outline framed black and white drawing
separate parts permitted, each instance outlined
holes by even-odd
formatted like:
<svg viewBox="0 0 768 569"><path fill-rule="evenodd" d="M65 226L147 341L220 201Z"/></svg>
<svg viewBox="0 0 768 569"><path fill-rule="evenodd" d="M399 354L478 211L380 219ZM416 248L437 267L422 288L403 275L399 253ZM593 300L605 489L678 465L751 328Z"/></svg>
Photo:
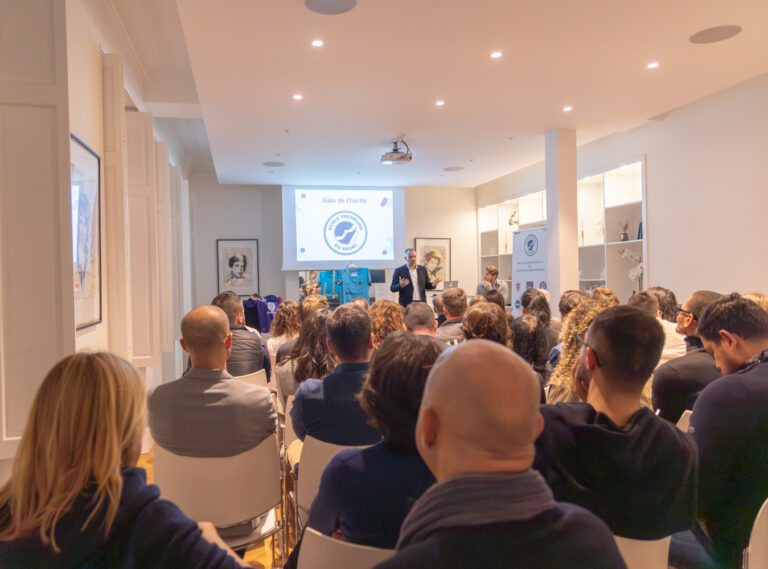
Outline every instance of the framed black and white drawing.
<svg viewBox="0 0 768 569"><path fill-rule="evenodd" d="M71 134L70 154L71 170L71 210L75 311L75 322L77 330L98 324L102 321L101 268L101 233L100 204L101 196L100 173L100 157L82 141Z"/></svg>
<svg viewBox="0 0 768 569"><path fill-rule="evenodd" d="M241 240L225 239L217 239L217 266L218 288L219 293L229 290L241 296L251 295L259 291L258 248L258 239Z"/></svg>
<svg viewBox="0 0 768 569"><path fill-rule="evenodd" d="M417 263L426 267L429 276L432 281L439 279L436 290L443 290L445 281L450 280L450 275L451 259L450 238L415 238L415 248L417 255Z"/></svg>

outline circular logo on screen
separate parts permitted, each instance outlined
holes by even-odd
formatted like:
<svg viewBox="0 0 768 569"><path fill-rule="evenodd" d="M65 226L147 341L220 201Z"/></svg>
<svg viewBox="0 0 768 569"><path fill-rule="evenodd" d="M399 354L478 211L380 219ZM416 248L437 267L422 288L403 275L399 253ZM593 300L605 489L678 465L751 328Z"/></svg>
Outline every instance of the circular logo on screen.
<svg viewBox="0 0 768 569"><path fill-rule="evenodd" d="M536 236L530 233L524 240L524 248L526 255L531 256L536 255L538 248L538 240Z"/></svg>
<svg viewBox="0 0 768 569"><path fill-rule="evenodd" d="M343 255L351 255L360 251L367 241L368 233L367 227L363 219L355 213L350 211L340 211L329 217L324 226L324 236L327 246L336 253Z"/></svg>

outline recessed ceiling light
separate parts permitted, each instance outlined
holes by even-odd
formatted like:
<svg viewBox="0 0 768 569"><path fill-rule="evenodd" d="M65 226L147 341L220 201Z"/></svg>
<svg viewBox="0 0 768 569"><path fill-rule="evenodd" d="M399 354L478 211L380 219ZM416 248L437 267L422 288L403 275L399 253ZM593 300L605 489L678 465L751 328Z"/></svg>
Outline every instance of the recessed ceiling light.
<svg viewBox="0 0 768 569"><path fill-rule="evenodd" d="M298 101L303 99L303 95L298 93L297 93L293 95L293 99Z"/></svg>
<svg viewBox="0 0 768 569"><path fill-rule="evenodd" d="M491 58L497 59L501 57L502 56L502 52L500 51L493 51L491 54Z"/></svg>
<svg viewBox="0 0 768 569"><path fill-rule="evenodd" d="M655 62L655 61L647 64L647 68L650 69L655 69L659 67L659 62Z"/></svg>
<svg viewBox="0 0 768 569"><path fill-rule="evenodd" d="M322 39L314 39L311 43L312 46L315 47L321 47L325 44L324 43Z"/></svg>
<svg viewBox="0 0 768 569"><path fill-rule="evenodd" d="M565 112L569 112L572 111L572 106L568 105L568 106L563 107L563 111Z"/></svg>
<svg viewBox="0 0 768 569"><path fill-rule="evenodd" d="M460 166L451 166L449 167L445 167L443 171L452 172L460 171L464 169L464 167Z"/></svg>
<svg viewBox="0 0 768 569"><path fill-rule="evenodd" d="M290 133L290 129L282 129L282 133L286 134Z"/></svg>
<svg viewBox="0 0 768 569"><path fill-rule="evenodd" d="M266 161L268 162L263 162L263 165L267 167L281 167L285 165L284 162L278 161Z"/></svg>
<svg viewBox="0 0 768 569"><path fill-rule="evenodd" d="M435 103L436 106L440 107L445 105L445 101L443 100L437 100Z"/></svg>
<svg viewBox="0 0 768 569"><path fill-rule="evenodd" d="M722 25L701 30L692 35L689 39L690 42L696 44L707 44L722 41L730 38L738 34L743 30L739 25Z"/></svg>

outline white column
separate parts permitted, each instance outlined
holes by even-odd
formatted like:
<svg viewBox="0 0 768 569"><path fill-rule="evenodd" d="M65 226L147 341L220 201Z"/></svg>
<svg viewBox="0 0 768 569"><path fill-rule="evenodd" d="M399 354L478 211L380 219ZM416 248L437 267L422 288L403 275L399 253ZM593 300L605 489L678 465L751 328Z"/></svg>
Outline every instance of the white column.
<svg viewBox="0 0 768 569"><path fill-rule="evenodd" d="M548 239L548 277L552 303L553 314L557 314L557 304L562 291L569 289L578 289L578 241L577 218L577 187L576 134L575 130L557 130L548 132L545 137L545 163Z"/></svg>
<svg viewBox="0 0 768 569"><path fill-rule="evenodd" d="M130 258L128 224L127 180L126 175L125 104L122 58L119 54L103 54L102 61L104 144L104 202L106 242L104 266L107 286L109 347L110 351L131 360L133 350L131 329Z"/></svg>
<svg viewBox="0 0 768 569"><path fill-rule="evenodd" d="M71 222L70 145L68 114L67 59L65 4L59 0L0 0L0 37L2 41L0 60L0 461L13 457L24 429L34 396L45 375L55 362L75 350L74 301Z"/></svg>
<svg viewBox="0 0 768 569"><path fill-rule="evenodd" d="M172 249L170 176L169 151L167 142L155 142L156 176L158 281L160 305L159 311L160 325L160 337L162 364L162 381L171 381L176 378L174 359L174 336L173 332L174 322L174 292L172 263L178 263L178 257Z"/></svg>

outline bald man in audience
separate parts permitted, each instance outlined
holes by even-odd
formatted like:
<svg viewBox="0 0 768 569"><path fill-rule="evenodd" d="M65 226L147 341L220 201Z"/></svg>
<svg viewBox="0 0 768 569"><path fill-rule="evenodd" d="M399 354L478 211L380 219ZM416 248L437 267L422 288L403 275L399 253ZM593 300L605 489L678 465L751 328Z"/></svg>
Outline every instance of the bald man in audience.
<svg viewBox="0 0 768 569"><path fill-rule="evenodd" d="M236 380L225 370L232 344L229 318L220 308L208 304L194 309L183 318L181 325L181 347L190 354L192 368L179 379L159 386L148 396L149 424L152 436L157 444L175 454L196 457L223 457L236 455L253 448L275 432L276 416L272 397L268 389Z"/></svg>
<svg viewBox="0 0 768 569"><path fill-rule="evenodd" d="M695 519L697 480L697 451L693 439L640 403L641 392L660 356L664 343L664 331L653 314L628 306L615 306L602 311L595 317L581 342L582 347L573 369L573 386L581 401L541 406L545 427L537 442L534 466L546 479L557 499L583 506L600 517L616 536L644 540L659 539L690 528Z"/></svg>
<svg viewBox="0 0 768 569"><path fill-rule="evenodd" d="M556 502L541 475L531 468L535 451L534 442L542 427L542 418L538 411L539 383L529 364L504 346L485 340L471 340L446 351L436 362L427 381L415 434L418 451L438 481L414 505L402 526L395 556L379 565L377 569L418 568L463 568L467 567L533 569L604 569L625 567L608 527L592 514L577 506Z"/></svg>

